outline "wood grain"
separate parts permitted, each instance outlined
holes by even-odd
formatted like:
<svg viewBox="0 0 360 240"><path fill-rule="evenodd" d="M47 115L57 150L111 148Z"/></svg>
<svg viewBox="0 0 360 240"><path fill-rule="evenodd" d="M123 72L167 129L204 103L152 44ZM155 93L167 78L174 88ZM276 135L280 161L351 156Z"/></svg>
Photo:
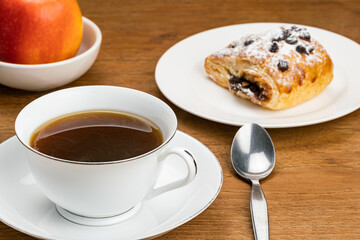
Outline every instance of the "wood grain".
<svg viewBox="0 0 360 240"><path fill-rule="evenodd" d="M287 22L314 26L335 32L360 42L360 2L356 0L256 0L252 1L238 0L200 0L196 1L146 0L121 1L115 0L79 0L83 15L94 21L102 29L103 41L99 56L93 67L83 77L63 88L95 84L113 85L133 88L155 95L169 104L175 111L179 120L179 129L193 136L209 147L218 158L223 168L224 180L222 189L218 197L208 209L196 218L159 238L163 240L202 239L253 239L252 227L249 209L250 185L238 178L232 169L229 157L231 141L238 128L209 121L192 115L176 107L161 94L155 83L154 72L157 61L164 52L175 43L191 35L208 29L226 25L254 22ZM262 184L267 200L269 210L271 239L360 239L360 186L359 182L360 168L360 110L341 118L328 122L311 126L285 129L268 129L276 149L277 162L274 172ZM14 121L19 111L28 103L47 92L27 92L0 86L0 143L14 135ZM0 240L32 238L0 223Z"/></svg>

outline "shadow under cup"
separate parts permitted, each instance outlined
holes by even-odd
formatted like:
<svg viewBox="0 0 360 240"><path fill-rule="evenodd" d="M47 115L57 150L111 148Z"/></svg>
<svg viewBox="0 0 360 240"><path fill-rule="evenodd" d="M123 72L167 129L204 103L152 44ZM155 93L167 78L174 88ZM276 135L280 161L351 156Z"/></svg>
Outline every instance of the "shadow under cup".
<svg viewBox="0 0 360 240"><path fill-rule="evenodd" d="M125 88L110 86L87 86L64 89L45 95L28 104L19 114L15 123L16 136L25 147L29 165L37 184L42 192L54 203L64 209L77 215L93 218L102 218L114 216L124 213L135 207L152 191L160 172L160 163L169 142L176 133L177 121L175 114L169 106L157 98L139 91ZM109 110L125 112L143 117L151 121L160 128L163 136L163 143L151 151L139 156L122 160L107 162L80 162L60 159L46 155L35 150L30 147L30 139L35 130L44 123L61 115L88 110ZM196 175L196 164L189 166L188 162L188 175Z"/></svg>

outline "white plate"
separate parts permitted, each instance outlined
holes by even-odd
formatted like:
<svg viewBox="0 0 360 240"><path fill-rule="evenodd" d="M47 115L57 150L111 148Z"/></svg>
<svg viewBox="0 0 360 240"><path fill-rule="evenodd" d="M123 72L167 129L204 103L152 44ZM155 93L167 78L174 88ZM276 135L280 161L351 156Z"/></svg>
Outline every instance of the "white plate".
<svg viewBox="0 0 360 240"><path fill-rule="evenodd" d="M76 240L85 239L89 240L96 239L143 239L152 238L163 234L179 226L192 219L202 212L214 201L220 190L222 183L222 169L217 159L210 150L197 140L181 132L177 132L171 144L183 146L191 151L197 161L198 173L194 181L190 184L182 188L168 192L156 198L143 202L142 207L137 214L121 223L104 227L92 227L79 225L66 220L58 214L53 203L48 200L40 191L36 185L28 167L25 154L21 145L15 136L0 144L0 220L6 224L18 230L34 237L48 239ZM182 178L186 171L186 166L174 156L169 156L164 169L165 174L161 175L158 185L166 183L171 179Z"/></svg>
<svg viewBox="0 0 360 240"><path fill-rule="evenodd" d="M338 34L317 28L306 26L312 36L321 42L328 52L334 63L334 78L331 84L318 96L304 103L289 109L278 111L266 110L244 99L235 96L226 89L219 86L206 75L204 68L204 61L207 56L216 51L221 49L244 34L260 32L287 24L279 23L251 23L221 27L196 34L181 41L165 52L158 62L155 73L156 82L162 93L172 102L179 107L195 115L218 122L238 126L251 122L257 123L265 127L274 128L304 126L324 122L341 117L358 109L360 105L360 77L359 64L360 48L359 44Z"/></svg>

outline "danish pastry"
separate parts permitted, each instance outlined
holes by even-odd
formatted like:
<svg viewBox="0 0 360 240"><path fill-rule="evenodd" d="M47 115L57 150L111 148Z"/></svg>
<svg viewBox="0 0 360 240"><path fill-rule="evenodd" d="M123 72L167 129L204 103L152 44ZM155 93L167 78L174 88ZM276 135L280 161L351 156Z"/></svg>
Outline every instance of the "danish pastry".
<svg viewBox="0 0 360 240"><path fill-rule="evenodd" d="M319 42L312 38L306 28L295 26L283 27L262 33L247 35L233 42L225 48L207 57L205 61L205 70L209 77L213 79L219 85L229 89L233 93L263 107L275 110L285 109L302 103L314 97L324 90L331 83L333 76L333 64L329 56L324 48Z"/></svg>

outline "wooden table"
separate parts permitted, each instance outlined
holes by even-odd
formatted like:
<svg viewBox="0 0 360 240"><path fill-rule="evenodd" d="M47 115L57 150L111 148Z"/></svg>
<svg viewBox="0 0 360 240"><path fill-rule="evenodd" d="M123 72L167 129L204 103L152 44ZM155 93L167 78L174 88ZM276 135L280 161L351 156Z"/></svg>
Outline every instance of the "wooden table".
<svg viewBox="0 0 360 240"><path fill-rule="evenodd" d="M196 138L210 148L219 160L223 168L224 178L222 189L218 197L208 209L196 218L159 238L160 239L253 239L252 225L249 209L250 185L238 178L232 168L229 155L231 142L238 128L209 121L195 116L175 106L161 94L155 82L154 71L157 61L164 52L175 43L191 35L208 29L227 25L254 22L288 22L314 26L341 34L360 43L360 2L356 0L296 0L258 0L248 1L240 0L156 1L78 0L84 15L97 23L103 33L103 43L98 59L91 69L83 77L63 88L95 84L115 85L137 89L154 95L168 103L175 111L179 120L179 129ZM276 129L267 129L275 145L277 162L273 174L261 183L267 199L270 222L270 231L271 239L360 239L360 123L360 110L341 118L328 122L305 127ZM27 92L0 86L0 143L14 135L14 121L19 111L28 103L47 92ZM32 238L0 223L0 240Z"/></svg>

